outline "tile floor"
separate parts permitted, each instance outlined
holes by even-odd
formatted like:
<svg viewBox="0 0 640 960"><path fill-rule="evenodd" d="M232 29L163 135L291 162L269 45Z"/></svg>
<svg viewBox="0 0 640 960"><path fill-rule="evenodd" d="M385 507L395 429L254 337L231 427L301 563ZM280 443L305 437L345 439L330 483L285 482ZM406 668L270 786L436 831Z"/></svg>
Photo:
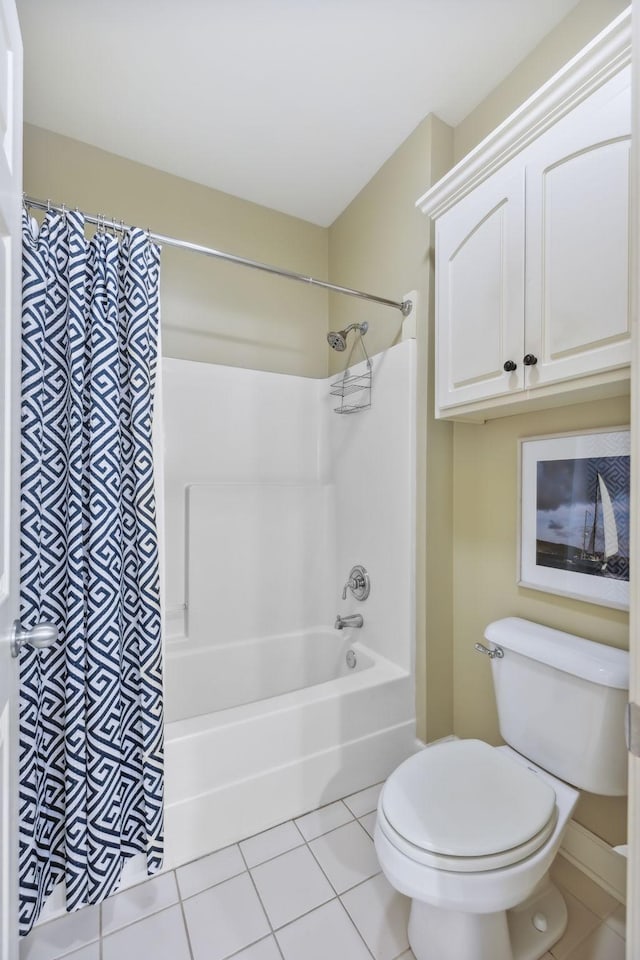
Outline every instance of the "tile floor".
<svg viewBox="0 0 640 960"><path fill-rule="evenodd" d="M143 960L152 956L156 960L412 960L406 935L409 901L393 891L379 869L372 840L379 786L374 786L117 894L98 907L91 907L38 926L21 944L20 960ZM618 902L560 857L554 870L556 882L563 888L569 908L569 926L564 936L544 960L624 960L625 912Z"/></svg>

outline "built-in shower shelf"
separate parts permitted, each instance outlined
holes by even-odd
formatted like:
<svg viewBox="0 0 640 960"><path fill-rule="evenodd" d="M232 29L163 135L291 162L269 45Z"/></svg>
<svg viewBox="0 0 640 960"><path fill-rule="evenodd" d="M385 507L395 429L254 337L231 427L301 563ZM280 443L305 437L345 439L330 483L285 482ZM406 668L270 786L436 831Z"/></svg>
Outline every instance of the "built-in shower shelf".
<svg viewBox="0 0 640 960"><path fill-rule="evenodd" d="M348 368L341 377L331 383L330 390L330 396L340 397L341 401L340 405L334 408L335 412L342 414L352 413L371 407L371 387L372 383L371 362L367 357L367 369L365 373L351 375ZM351 398L347 402L346 397Z"/></svg>

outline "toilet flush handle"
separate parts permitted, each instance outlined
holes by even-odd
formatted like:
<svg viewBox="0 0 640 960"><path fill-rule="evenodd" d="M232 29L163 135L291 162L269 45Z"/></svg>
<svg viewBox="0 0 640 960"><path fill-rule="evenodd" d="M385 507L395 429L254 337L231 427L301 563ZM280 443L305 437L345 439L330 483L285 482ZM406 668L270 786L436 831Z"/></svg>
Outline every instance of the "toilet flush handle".
<svg viewBox="0 0 640 960"><path fill-rule="evenodd" d="M479 642L475 642L475 650L488 656L492 659L497 658L504 658L504 652L501 647L496 645L494 649L490 649L485 646Z"/></svg>

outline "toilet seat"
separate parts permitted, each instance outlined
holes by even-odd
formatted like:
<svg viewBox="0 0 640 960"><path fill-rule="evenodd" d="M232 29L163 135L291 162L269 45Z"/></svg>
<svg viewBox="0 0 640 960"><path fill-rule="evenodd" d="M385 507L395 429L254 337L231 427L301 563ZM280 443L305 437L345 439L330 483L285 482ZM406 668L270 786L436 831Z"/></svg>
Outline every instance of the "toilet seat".
<svg viewBox="0 0 640 960"><path fill-rule="evenodd" d="M380 796L378 821L380 829L395 847L417 862L453 872L471 872L497 869L523 860L541 847L553 831L557 821L556 797L552 786L523 761L515 760L504 752L478 740L456 740L434 745L408 759L389 777Z"/></svg>
<svg viewBox="0 0 640 960"><path fill-rule="evenodd" d="M383 814L378 813L377 823L382 833L396 849L415 862L441 870L460 873L486 872L519 863L542 847L554 830L557 822L557 809L547 825L537 834L524 844L498 854L475 857L456 857L434 853L423 849L411 843L395 831Z"/></svg>

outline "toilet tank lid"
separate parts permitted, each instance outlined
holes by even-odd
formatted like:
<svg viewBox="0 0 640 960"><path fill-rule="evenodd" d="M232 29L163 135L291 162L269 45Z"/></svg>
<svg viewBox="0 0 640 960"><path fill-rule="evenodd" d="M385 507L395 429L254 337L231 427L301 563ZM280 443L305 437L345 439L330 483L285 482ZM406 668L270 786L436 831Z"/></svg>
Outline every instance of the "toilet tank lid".
<svg viewBox="0 0 640 960"><path fill-rule="evenodd" d="M489 642L583 679L605 686L621 689L629 689L629 652L557 630L517 617L509 617L489 623L485 631L485 637Z"/></svg>

